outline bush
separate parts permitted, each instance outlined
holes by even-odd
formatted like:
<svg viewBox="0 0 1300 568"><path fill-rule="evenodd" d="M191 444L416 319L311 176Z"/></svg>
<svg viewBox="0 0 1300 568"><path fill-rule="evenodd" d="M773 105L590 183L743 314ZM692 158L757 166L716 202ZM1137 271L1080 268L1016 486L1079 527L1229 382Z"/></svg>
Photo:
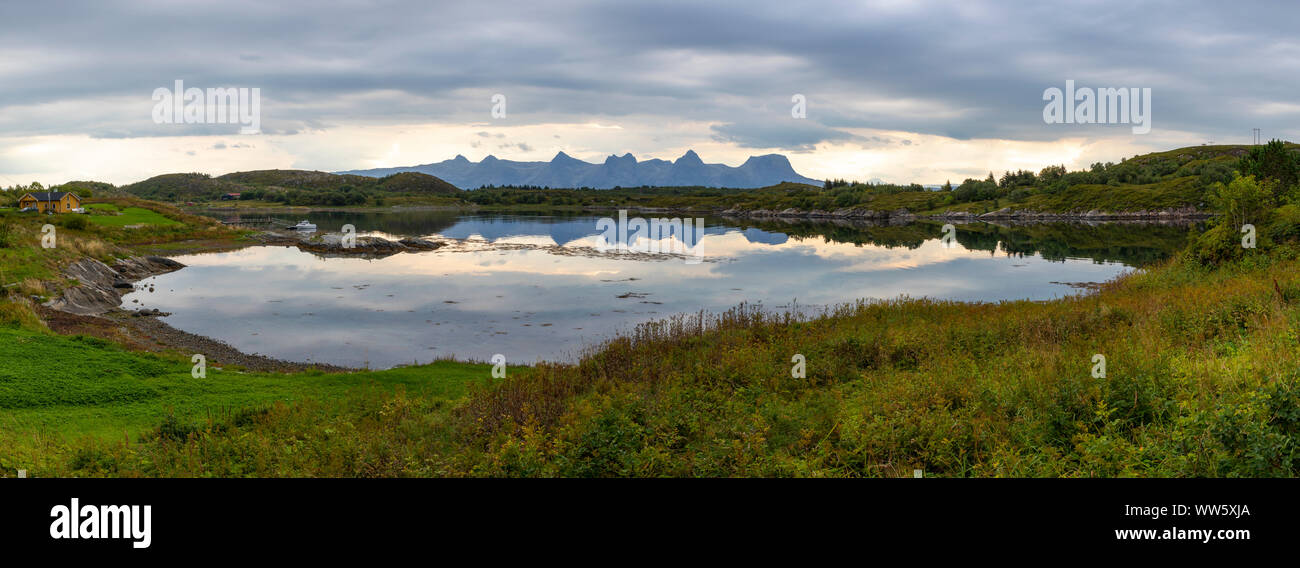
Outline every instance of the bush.
<svg viewBox="0 0 1300 568"><path fill-rule="evenodd" d="M44 323L34 311L31 302L22 297L11 301L0 300L0 326L6 326L37 331L43 331L47 329Z"/></svg>
<svg viewBox="0 0 1300 568"><path fill-rule="evenodd" d="M10 248L16 245L18 240L18 232L17 228L14 224L0 220L0 248Z"/></svg>
<svg viewBox="0 0 1300 568"><path fill-rule="evenodd" d="M1209 196L1211 204L1223 217L1223 222L1238 229L1243 225L1249 223L1262 223L1264 215L1272 204L1272 188L1270 182L1257 182L1254 176L1239 176L1227 185L1220 183L1214 185Z"/></svg>
<svg viewBox="0 0 1300 568"><path fill-rule="evenodd" d="M1210 431L1228 453L1220 460L1220 473L1235 477L1291 477L1295 475L1295 469L1300 463L1300 445L1295 441L1300 433L1300 388L1293 373L1249 394L1242 401L1222 405L1209 420Z"/></svg>
<svg viewBox="0 0 1300 568"><path fill-rule="evenodd" d="M86 217L81 215L64 216L60 221L61 225L67 228L75 230L84 230L90 225Z"/></svg>
<svg viewBox="0 0 1300 568"><path fill-rule="evenodd" d="M1267 230L1267 234L1273 241L1280 242L1296 239L1300 239L1300 205L1285 205L1274 210L1271 221Z"/></svg>
<svg viewBox="0 0 1300 568"><path fill-rule="evenodd" d="M1214 264L1242 257L1245 250L1242 241L1242 230L1247 223L1265 226L1272 201L1271 183L1257 183L1253 176L1239 176L1227 185L1216 183L1208 196L1212 206L1220 215L1217 225L1199 236L1189 252L1204 264ZM1257 248L1265 248L1268 232L1257 232Z"/></svg>
<svg viewBox="0 0 1300 568"><path fill-rule="evenodd" d="M1220 223L1199 236L1188 250L1188 254L1198 262L1204 265L1210 266L1241 258L1246 250L1242 245L1242 235L1239 231L1239 227L1231 226L1226 223Z"/></svg>

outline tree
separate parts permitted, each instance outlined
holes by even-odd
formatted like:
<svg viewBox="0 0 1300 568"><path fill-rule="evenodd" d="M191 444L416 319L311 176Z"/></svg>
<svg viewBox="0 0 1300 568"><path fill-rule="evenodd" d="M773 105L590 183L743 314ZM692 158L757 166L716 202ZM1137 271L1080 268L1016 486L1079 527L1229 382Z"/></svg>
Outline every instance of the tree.
<svg viewBox="0 0 1300 568"><path fill-rule="evenodd" d="M1045 184L1049 184L1063 178L1067 171L1064 165L1057 166L1047 166L1040 171L1038 178L1041 183Z"/></svg>
<svg viewBox="0 0 1300 568"><path fill-rule="evenodd" d="M1265 145L1253 147L1239 162L1238 169L1243 176L1252 176L1261 181L1273 181L1273 190L1278 194L1287 192L1300 181L1300 155L1287 149L1286 145L1283 141L1274 139Z"/></svg>
<svg viewBox="0 0 1300 568"><path fill-rule="evenodd" d="M1222 214L1221 223L1232 230L1238 230L1245 224L1262 222L1264 215L1272 205L1273 199L1272 181L1257 182L1253 175L1237 177L1228 184L1216 183L1209 197L1211 206Z"/></svg>

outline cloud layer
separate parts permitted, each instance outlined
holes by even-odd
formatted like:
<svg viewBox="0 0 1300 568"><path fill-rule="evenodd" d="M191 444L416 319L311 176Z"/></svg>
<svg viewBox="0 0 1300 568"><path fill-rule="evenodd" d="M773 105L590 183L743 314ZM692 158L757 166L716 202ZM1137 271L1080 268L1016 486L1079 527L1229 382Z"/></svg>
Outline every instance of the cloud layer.
<svg viewBox="0 0 1300 568"><path fill-rule="evenodd" d="M6 3L0 14L0 176L95 174L41 163L37 142L76 152L122 153L115 162L154 158L153 165L121 166L107 175L138 179L155 171L161 153L206 170L262 163L333 170L396 164L384 160L436 161L458 154L508 153L520 159L542 158L558 149L595 161L612 152L671 157L685 148L712 146L737 163L746 155L775 151L809 154L791 160L808 175L867 178L905 175L904 170L838 171L821 156L858 152L909 152L911 142L986 148L982 162L916 170L933 178L966 169L1003 167L1002 143L1031 144L1035 155L1073 139L1066 153L1096 154L1099 141L1124 152L1174 143L1246 142L1255 126L1271 137L1296 138L1300 113L1300 44L1288 28L1300 18L1300 7L1289 3L1116 2L997 4L981 2L672 2L656 1L509 3L348 2L227 2L134 2ZM1153 92L1153 134L1137 138L1122 126L1047 125L1042 121L1043 91L1069 80L1091 87L1150 87ZM195 87L260 87L263 136L241 137L232 125L158 125L151 120L152 91L180 79ZM493 119L491 97L498 92L507 96L507 116ZM807 119L791 118L793 94L807 97ZM414 132L444 138L422 143ZM415 149L448 155L410 155ZM71 156L92 163L99 156Z"/></svg>

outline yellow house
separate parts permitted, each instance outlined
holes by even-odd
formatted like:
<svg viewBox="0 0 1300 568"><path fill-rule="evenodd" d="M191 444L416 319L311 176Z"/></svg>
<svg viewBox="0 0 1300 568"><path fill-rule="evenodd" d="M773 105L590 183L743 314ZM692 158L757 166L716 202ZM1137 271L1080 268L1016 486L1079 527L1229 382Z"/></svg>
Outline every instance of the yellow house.
<svg viewBox="0 0 1300 568"><path fill-rule="evenodd" d="M19 199L19 207L23 209L31 207L43 213L49 211L60 213L65 213L82 206L80 199L76 194L68 192L39 192L35 193L27 193Z"/></svg>

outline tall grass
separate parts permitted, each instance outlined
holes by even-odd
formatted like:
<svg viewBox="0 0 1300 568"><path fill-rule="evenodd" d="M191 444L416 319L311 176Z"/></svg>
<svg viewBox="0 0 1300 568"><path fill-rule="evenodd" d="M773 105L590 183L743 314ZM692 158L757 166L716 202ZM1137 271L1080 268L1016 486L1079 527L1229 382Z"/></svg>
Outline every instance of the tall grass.
<svg viewBox="0 0 1300 568"><path fill-rule="evenodd" d="M0 326L14 327L30 331L47 332L48 328L34 311L32 303L27 298L20 298L6 299L0 298ZM13 345L7 348L14 348Z"/></svg>

